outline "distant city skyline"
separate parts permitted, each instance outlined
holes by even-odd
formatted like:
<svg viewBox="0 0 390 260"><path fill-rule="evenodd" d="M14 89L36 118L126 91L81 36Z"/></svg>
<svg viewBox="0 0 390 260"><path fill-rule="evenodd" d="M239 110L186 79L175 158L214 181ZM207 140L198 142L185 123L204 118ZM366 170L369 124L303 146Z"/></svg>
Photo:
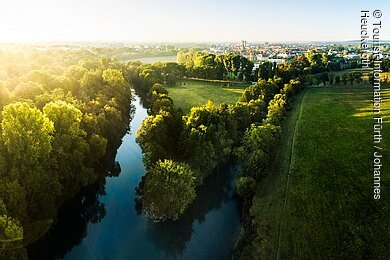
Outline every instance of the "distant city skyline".
<svg viewBox="0 0 390 260"><path fill-rule="evenodd" d="M196 43L209 42L236 42L243 40L250 42L300 42L323 41L339 41L360 40L360 10L371 10L380 9L383 14L382 19L381 39L390 41L390 3L384 0L372 2L364 1L298 1L264 1L246 0L240 1L226 0L222 1L192 0L173 0L169 1L157 0L143 1L127 0L87 0L83 1L69 0L38 0L34 1L20 0L2 2L0 12L0 42L146 42L155 43L192 42Z"/></svg>

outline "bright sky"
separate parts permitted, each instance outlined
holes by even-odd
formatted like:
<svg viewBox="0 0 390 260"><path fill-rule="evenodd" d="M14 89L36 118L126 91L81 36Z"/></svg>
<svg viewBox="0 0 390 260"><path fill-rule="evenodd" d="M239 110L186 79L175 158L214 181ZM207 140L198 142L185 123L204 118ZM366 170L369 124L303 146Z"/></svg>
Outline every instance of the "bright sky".
<svg viewBox="0 0 390 260"><path fill-rule="evenodd" d="M362 1L351 0L347 1L337 0L327 0L323 1L307 0L300 1L294 0L168 0L1 0L0 7L0 42L90 41L163 42L198 42L239 41L243 39L250 41L276 41L351 40L360 38L360 10L365 9L372 10L379 9L383 12L381 38L390 40L390 1L386 0Z"/></svg>

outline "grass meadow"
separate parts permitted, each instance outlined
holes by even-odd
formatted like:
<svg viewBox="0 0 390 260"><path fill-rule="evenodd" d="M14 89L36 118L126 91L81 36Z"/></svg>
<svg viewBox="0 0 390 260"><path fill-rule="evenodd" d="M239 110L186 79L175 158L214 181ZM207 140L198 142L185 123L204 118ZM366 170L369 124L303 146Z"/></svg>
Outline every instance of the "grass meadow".
<svg viewBox="0 0 390 260"><path fill-rule="evenodd" d="M192 107L204 105L208 100L212 100L215 104L226 103L231 104L236 103L244 91L244 89L250 84L233 84L225 82L216 82L197 80L182 80L177 82L175 86L167 87L170 96L174 101L175 106L180 107L185 113L189 112Z"/></svg>
<svg viewBox="0 0 390 260"><path fill-rule="evenodd" d="M310 88L298 96L290 116L284 123L284 130L279 148L276 152L274 164L270 173L258 188L251 211L257 236L249 253L265 259L383 259L390 254L388 244L390 240L390 225L385 222L390 213L388 199L390 195L390 167L389 163L390 149L390 131L387 127L390 121L390 101L382 102L383 132L384 139L381 144L383 159L381 178L381 200L377 201L373 199L373 132L372 95L369 89L338 88ZM390 89L383 89L382 97L388 100L390 96Z"/></svg>

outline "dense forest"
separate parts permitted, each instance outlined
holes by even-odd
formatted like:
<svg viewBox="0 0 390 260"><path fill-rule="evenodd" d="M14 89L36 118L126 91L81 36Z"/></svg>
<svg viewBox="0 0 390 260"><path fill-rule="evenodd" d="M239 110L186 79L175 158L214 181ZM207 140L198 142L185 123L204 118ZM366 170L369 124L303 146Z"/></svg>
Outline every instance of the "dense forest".
<svg viewBox="0 0 390 260"><path fill-rule="evenodd" d="M131 113L131 90L129 82L125 80L126 67L118 62L109 58L103 58L95 53L86 50L70 51L51 49L47 51L40 51L34 48L23 47L11 49L3 48L0 52L0 107L1 111L0 148L0 242L3 249L19 247L32 242L39 238L49 229L56 217L58 209L64 201L74 196L83 188L94 182L104 173L105 161L114 154L123 134L127 131ZM2 257L11 257L12 251L2 250ZM24 258L23 251L16 258Z"/></svg>

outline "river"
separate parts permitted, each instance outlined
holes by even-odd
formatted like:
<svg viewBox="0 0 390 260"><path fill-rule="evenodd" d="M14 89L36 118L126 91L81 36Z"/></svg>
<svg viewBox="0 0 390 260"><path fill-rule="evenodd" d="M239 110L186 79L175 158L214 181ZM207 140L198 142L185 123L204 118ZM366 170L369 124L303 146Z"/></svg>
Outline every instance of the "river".
<svg viewBox="0 0 390 260"><path fill-rule="evenodd" d="M123 141L117 152L116 159L120 166L120 172L119 176L107 177L102 183L91 188L81 196L73 199L63 206L60 211L58 221L45 237L28 248L29 258L34 259L165 259L230 259L233 247L240 230L240 218L238 201L234 193L234 179L235 167L225 167L207 178L202 186L197 189L198 196L194 202L179 220L174 222L152 223L136 210L136 194L135 190L145 172L141 149L135 141L135 133L142 121L147 115L147 110L140 105L140 100L137 96L134 101L135 113L130 125L131 131L123 137Z"/></svg>

